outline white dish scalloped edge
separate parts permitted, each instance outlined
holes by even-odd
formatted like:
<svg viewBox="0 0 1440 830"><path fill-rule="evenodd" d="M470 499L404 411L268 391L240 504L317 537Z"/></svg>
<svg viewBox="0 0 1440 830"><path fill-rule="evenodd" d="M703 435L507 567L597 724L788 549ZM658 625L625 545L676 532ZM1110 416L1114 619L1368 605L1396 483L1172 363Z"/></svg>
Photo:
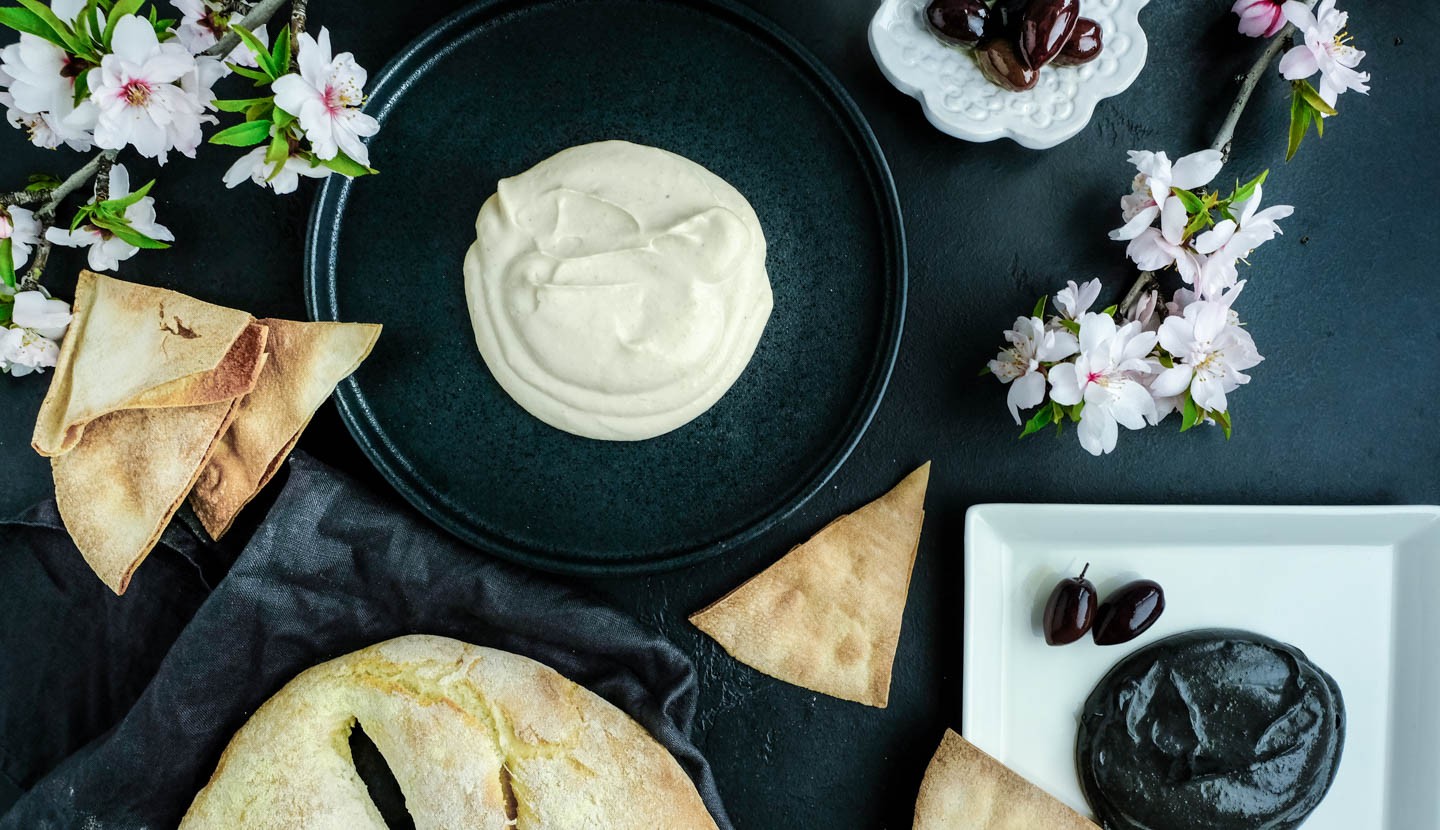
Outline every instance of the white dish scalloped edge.
<svg viewBox="0 0 1440 830"><path fill-rule="evenodd" d="M919 100L927 119L941 131L958 138L980 143L1007 137L1030 149L1049 149L1075 136L1087 126L1099 101L1123 92L1136 80L1145 63L1149 45L1137 16L1150 0L1085 0L1081 14L1100 23L1106 47L1099 58L1081 67L1044 67L1037 88L1019 93L1003 90L985 79L969 50L945 44L932 34L922 17L928 0L883 0L869 27L869 45L880 70L895 87Z"/></svg>

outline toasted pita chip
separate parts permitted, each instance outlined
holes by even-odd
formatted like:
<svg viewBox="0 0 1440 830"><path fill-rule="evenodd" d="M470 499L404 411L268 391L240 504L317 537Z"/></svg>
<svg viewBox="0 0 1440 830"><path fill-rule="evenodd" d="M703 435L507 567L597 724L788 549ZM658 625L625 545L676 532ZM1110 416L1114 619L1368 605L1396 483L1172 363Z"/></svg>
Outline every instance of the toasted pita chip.
<svg viewBox="0 0 1440 830"><path fill-rule="evenodd" d="M58 509L69 533L93 571L117 594L124 594L137 567L151 551L208 460L220 435L238 408L238 399L191 407L124 410L104 415L89 424L81 441L72 451L51 459Z"/></svg>
<svg viewBox="0 0 1440 830"><path fill-rule="evenodd" d="M893 663L924 513L923 506L930 466L928 461L885 496L835 521L761 573L689 619L737 659L776 678L817 692L881 708L887 705Z"/></svg>
<svg viewBox="0 0 1440 830"><path fill-rule="evenodd" d="M220 440L219 446L197 482L189 501L211 537L218 539L229 529L238 513L268 483L288 455L311 418L340 381L352 373L369 354L381 331L380 325L319 322L311 323L266 319L259 322L269 328L268 360L253 390L241 400L238 414Z"/></svg>
<svg viewBox="0 0 1440 830"><path fill-rule="evenodd" d="M978 749L952 730L947 730L926 771L916 803L914 830L1092 830L1098 830L1097 826L993 758Z"/></svg>
<svg viewBox="0 0 1440 830"><path fill-rule="evenodd" d="M31 444L41 455L56 456L72 451L79 442L87 424L110 412L151 407L186 407L232 400L252 388L261 356L253 341L241 338L253 321L249 314L196 300L177 292L125 282L86 271L80 275L73 311L74 317L37 420Z"/></svg>

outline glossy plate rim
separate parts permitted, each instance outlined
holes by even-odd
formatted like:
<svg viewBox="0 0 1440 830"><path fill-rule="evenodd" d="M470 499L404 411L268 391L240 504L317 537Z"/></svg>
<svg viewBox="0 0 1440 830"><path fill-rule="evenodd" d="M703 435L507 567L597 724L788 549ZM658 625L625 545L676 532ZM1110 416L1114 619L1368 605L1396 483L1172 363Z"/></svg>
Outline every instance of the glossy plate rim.
<svg viewBox="0 0 1440 830"><path fill-rule="evenodd" d="M675 552L628 560L584 560L556 556L517 545L499 534L478 528L432 493L424 477L410 469L400 449L386 436L366 404L354 375L338 384L334 397L341 419L367 459L413 507L451 534L484 552L544 571L579 576L621 576L665 572L692 565L754 541L793 514L828 483L849 458L872 423L887 390L900 349L908 296L908 256L899 196L887 160L867 120L839 80L807 48L773 22L733 0L649 0L688 7L717 16L767 44L806 75L840 120L872 185L869 197L875 199L885 257L886 305L880 324L880 342L870 364L861 401L852 412L847 434L828 459L794 494L757 520L724 537ZM448 54L448 46L472 30L509 11L542 5L511 0L477 0L438 22L395 55L376 76L369 95L379 106L365 110L383 120L390 106L406 93L410 80L427 72L430 63ZM343 215L354 181L340 176L327 177L313 203L308 222L303 274L306 309L311 320L338 321L336 261ZM574 0L583 3L604 3L616 0Z"/></svg>

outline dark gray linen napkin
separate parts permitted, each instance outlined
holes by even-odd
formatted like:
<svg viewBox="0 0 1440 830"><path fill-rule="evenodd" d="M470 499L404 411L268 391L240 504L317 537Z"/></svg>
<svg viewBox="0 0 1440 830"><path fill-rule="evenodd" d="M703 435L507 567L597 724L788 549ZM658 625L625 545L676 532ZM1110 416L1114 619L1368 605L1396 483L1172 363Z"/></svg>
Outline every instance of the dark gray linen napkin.
<svg viewBox="0 0 1440 830"><path fill-rule="evenodd" d="M252 712L293 676L316 663L407 632L443 635L532 657L601 695L643 724L686 768L720 827L730 828L707 762L689 738L698 695L694 670L683 654L664 638L579 592L492 559L451 539L406 508L376 497L317 461L300 454L291 458L284 490L227 573L211 591L204 576L226 552L177 521L139 571L126 597L113 597L89 571L48 503L0 527L0 587L19 592L0 605L0 777L21 796L0 820L0 828L173 828L212 772L224 745Z"/></svg>

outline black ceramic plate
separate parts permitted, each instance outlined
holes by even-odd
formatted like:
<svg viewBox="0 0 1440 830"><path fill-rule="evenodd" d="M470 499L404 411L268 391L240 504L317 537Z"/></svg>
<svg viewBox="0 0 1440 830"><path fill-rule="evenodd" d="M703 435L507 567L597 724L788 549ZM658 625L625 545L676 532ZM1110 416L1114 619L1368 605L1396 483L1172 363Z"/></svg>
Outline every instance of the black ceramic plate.
<svg viewBox="0 0 1440 830"><path fill-rule="evenodd" d="M380 175L353 183L332 176L316 203L308 239L307 297L314 319L383 322L385 330L368 362L337 391L341 413L363 450L402 494L437 523L485 550L538 567L576 573L638 572L686 564L744 543L796 509L828 480L856 445L882 397L900 341L906 289L905 254L898 203L886 163L864 119L836 81L792 39L751 12L717 0L544 0L537 2L480 2L443 22L397 57L377 78L367 107L384 125L370 149ZM751 364L713 409L675 432L644 442L614 444L571 436L530 417L499 388L475 348L460 271L478 209L498 182L571 145L615 138L658 146L692 158L733 184L754 205L766 234L775 309Z"/></svg>

